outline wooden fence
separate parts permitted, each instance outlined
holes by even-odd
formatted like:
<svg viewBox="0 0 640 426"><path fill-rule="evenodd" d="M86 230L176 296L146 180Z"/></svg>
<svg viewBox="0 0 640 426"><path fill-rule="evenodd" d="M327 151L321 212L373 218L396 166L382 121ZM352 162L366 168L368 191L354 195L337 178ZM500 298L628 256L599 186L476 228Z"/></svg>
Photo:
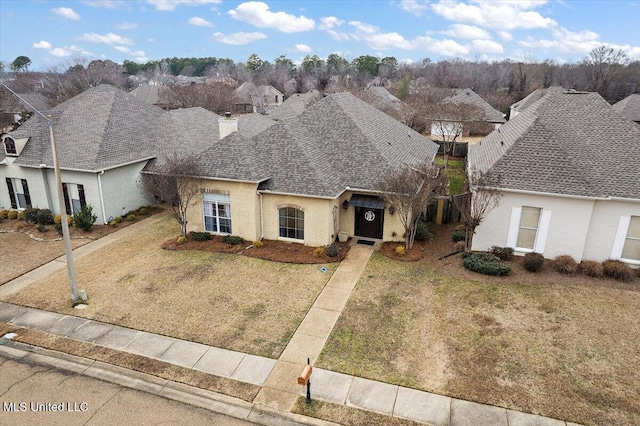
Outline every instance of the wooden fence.
<svg viewBox="0 0 640 426"><path fill-rule="evenodd" d="M453 199L459 199L459 202L465 203L467 198L467 193L458 195L452 196L441 196L437 197L436 201L429 205L427 209L426 216L427 222L432 222L438 224L445 224L449 223L460 222L461 218L461 213Z"/></svg>

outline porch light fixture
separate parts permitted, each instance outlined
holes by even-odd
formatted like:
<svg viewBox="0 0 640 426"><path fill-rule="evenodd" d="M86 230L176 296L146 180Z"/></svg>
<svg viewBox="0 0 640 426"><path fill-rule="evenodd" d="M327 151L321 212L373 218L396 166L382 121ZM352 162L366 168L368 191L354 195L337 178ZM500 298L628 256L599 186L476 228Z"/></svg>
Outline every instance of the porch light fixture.
<svg viewBox="0 0 640 426"><path fill-rule="evenodd" d="M388 210L390 215L393 215L395 212L395 207L392 205L391 205Z"/></svg>
<svg viewBox="0 0 640 426"><path fill-rule="evenodd" d="M348 209L349 202L347 201L349 200L344 200L342 204L343 209L346 209L344 210Z"/></svg>
<svg viewBox="0 0 640 426"><path fill-rule="evenodd" d="M56 178L58 198L58 205L61 215L66 211L64 201L60 167L59 162L57 146L55 139L53 124L51 115L46 116L34 107L19 95L11 89L5 83L0 83L0 85L6 89L28 106L37 114L44 118L47 123L48 127L54 166L54 171ZM71 297L74 306L78 300L78 295L77 284L69 230L67 220L61 220L67 267L69 277Z"/></svg>

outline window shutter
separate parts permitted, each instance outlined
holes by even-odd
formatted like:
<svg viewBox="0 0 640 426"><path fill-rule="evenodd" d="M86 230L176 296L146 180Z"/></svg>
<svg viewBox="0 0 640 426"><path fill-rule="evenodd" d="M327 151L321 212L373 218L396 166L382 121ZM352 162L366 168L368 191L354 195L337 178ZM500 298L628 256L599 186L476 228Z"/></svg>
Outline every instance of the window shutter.
<svg viewBox="0 0 640 426"><path fill-rule="evenodd" d="M17 209L17 203L11 178L6 178L6 182L8 187L9 196L10 198L11 208L16 209Z"/></svg>
<svg viewBox="0 0 640 426"><path fill-rule="evenodd" d="M513 207L512 211L508 234L507 238L507 242L506 246L509 247L515 248L516 246L518 235L519 225L521 214L522 209L518 207Z"/></svg>
<svg viewBox="0 0 640 426"><path fill-rule="evenodd" d="M543 254L544 253L550 222L552 212L549 210L544 210L543 208L541 215L534 251L538 253Z"/></svg>
<svg viewBox="0 0 640 426"><path fill-rule="evenodd" d="M67 183L62 183L63 191L63 195L66 213L67 215L71 215L71 208L69 199L68 188Z"/></svg>
<svg viewBox="0 0 640 426"><path fill-rule="evenodd" d="M614 259L619 260L621 257L631 217L629 216L620 216L619 222L613 245L611 254L611 258Z"/></svg>
<svg viewBox="0 0 640 426"><path fill-rule="evenodd" d="M81 183L77 185L80 203L81 208L86 206L86 200L84 191L84 187Z"/></svg>
<svg viewBox="0 0 640 426"><path fill-rule="evenodd" d="M25 198L25 202L27 207L31 207L32 205L29 192L27 181L26 179L21 179L22 189L23 187L23 193Z"/></svg>

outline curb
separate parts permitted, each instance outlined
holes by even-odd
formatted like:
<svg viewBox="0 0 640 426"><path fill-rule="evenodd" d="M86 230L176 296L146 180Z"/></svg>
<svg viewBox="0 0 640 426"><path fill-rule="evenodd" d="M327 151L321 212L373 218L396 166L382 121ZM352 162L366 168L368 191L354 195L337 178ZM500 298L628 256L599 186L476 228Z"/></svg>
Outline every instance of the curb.
<svg viewBox="0 0 640 426"><path fill-rule="evenodd" d="M155 376L84 358L5 339L0 337L0 356L16 361L31 364L50 367L97 379L145 392L179 402L206 409L224 415L266 426L294 426L298 425L313 426L339 426L338 424L297 414L281 412L270 408L229 396L164 379Z"/></svg>

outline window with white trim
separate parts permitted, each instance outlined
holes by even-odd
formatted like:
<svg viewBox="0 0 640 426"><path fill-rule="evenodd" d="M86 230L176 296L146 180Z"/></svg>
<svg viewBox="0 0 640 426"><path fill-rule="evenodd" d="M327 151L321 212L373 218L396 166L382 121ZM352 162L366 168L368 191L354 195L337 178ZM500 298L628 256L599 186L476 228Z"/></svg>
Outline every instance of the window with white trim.
<svg viewBox="0 0 640 426"><path fill-rule="evenodd" d="M294 207L284 207L279 209L279 236L281 237L304 240L304 212L301 210Z"/></svg>
<svg viewBox="0 0 640 426"><path fill-rule="evenodd" d="M231 234L232 231L230 209L230 196L227 194L223 194L203 193L203 205L204 225L205 231L227 234Z"/></svg>
<svg viewBox="0 0 640 426"><path fill-rule="evenodd" d="M8 136L4 138L4 146L6 155L17 155L17 150L16 143L14 139Z"/></svg>
<svg viewBox="0 0 640 426"><path fill-rule="evenodd" d="M518 248L533 250L535 246L536 238L540 222L541 212L541 208L523 206L521 213L516 246Z"/></svg>
<svg viewBox="0 0 640 426"><path fill-rule="evenodd" d="M631 216L630 219L623 247L622 249L621 258L631 260L640 261L640 216Z"/></svg>
<svg viewBox="0 0 640 426"><path fill-rule="evenodd" d="M26 179L6 178L6 182L9 194L10 201L12 209L24 209L31 206L31 200L28 187L27 181Z"/></svg>

